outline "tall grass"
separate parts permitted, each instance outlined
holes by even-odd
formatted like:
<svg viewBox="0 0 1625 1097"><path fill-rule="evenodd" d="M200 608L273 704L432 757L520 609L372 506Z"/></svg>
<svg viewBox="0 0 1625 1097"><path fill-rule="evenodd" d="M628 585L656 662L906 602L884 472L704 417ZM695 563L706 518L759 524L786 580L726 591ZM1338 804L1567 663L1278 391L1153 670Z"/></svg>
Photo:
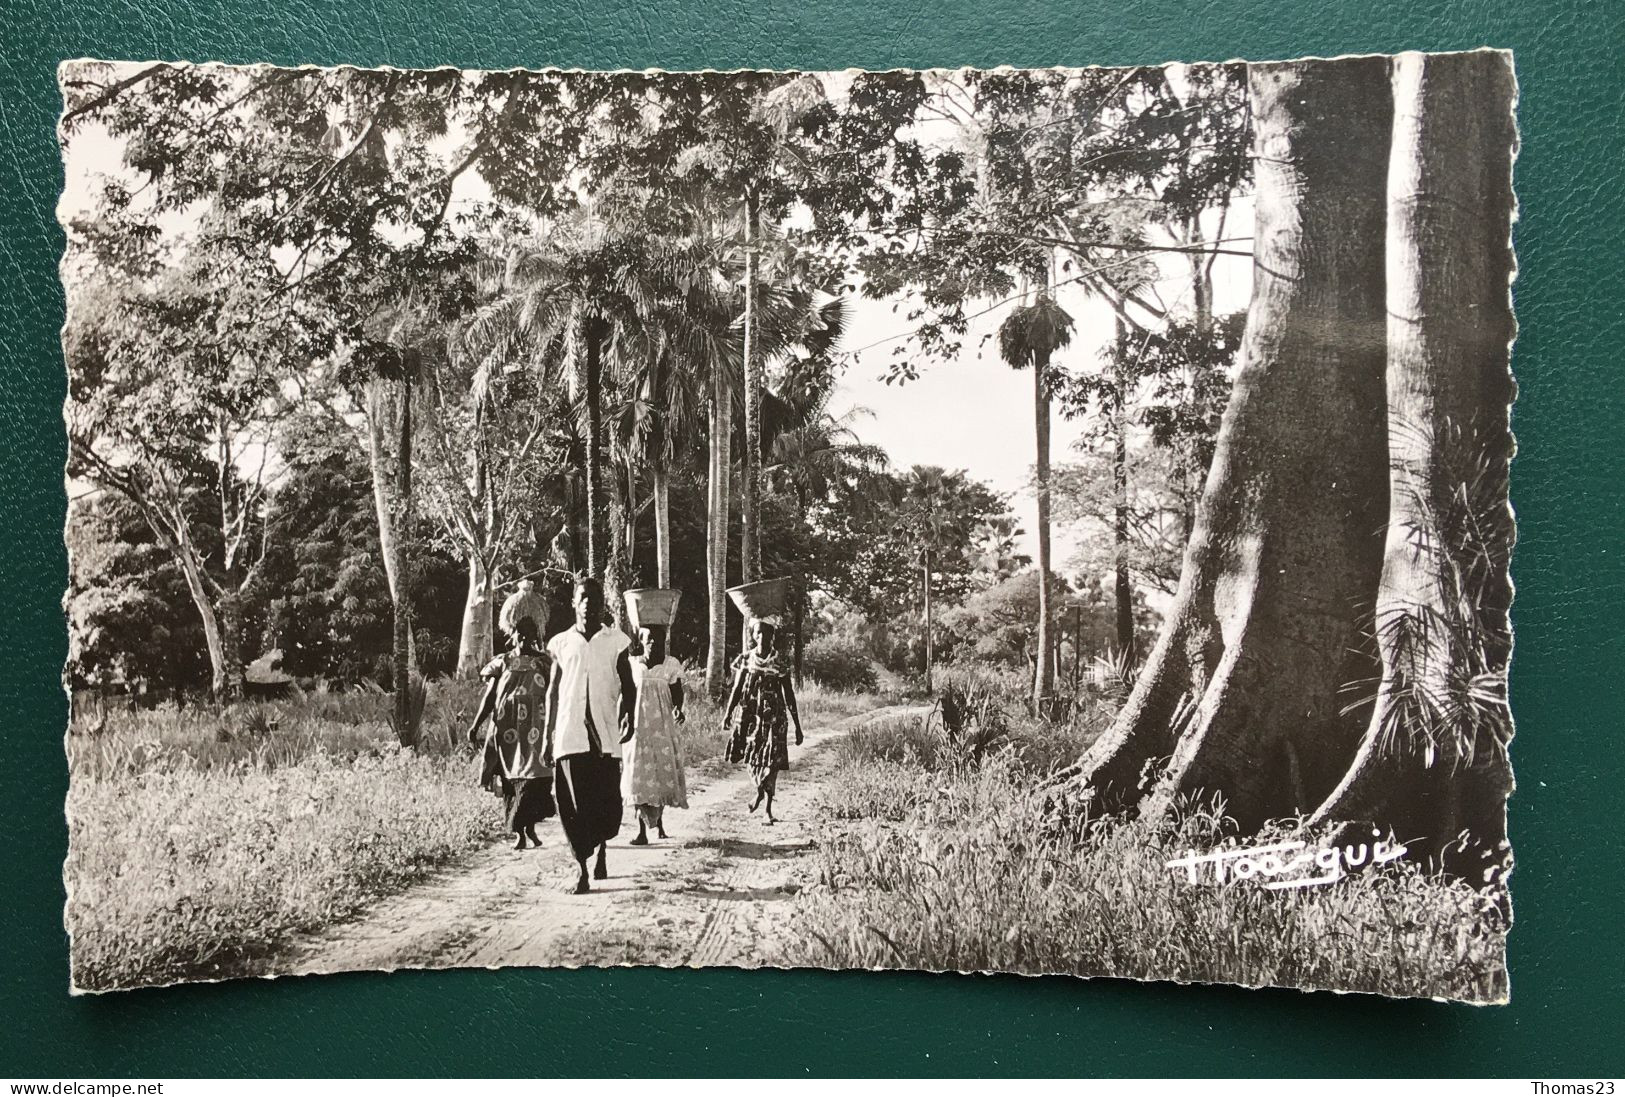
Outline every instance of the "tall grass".
<svg viewBox="0 0 1625 1097"><path fill-rule="evenodd" d="M494 798L475 787L467 758L416 755L384 744L377 753L361 753L347 760L317 751L304 759L271 767L237 764L209 769L181 767L132 772L111 780L74 778L68 798L70 845L66 868L74 984L82 989L108 989L230 974L292 935L353 915L375 900L482 843L498 819Z"/></svg>
<svg viewBox="0 0 1625 1097"><path fill-rule="evenodd" d="M973 767L947 765L926 722L890 721L848 741L825 803L833 822L820 848L821 882L798 907L799 931L789 936L787 962L821 966L1020 971L1361 990L1387 994L1493 1000L1504 997L1504 923L1494 897L1399 862L1322 887L1274 892L1250 886L1193 886L1165 863L1191 849L1212 848L1227 837L1226 821L1213 812L1188 811L1172 826L1158 831L1141 824L1097 824L1083 837L1058 831L1030 789L1061 747L1061 730L1018 724L1004 746ZM1074 744L1086 741L1092 728L1070 729ZM1029 750L1025 734L1049 735Z"/></svg>
<svg viewBox="0 0 1625 1097"><path fill-rule="evenodd" d="M377 899L483 843L498 821L497 804L475 784L475 763L461 741L479 696L480 683L441 680L424 688L418 751L404 751L390 726L390 697L381 690L299 693L275 703L112 712L93 703L76 704L67 744L70 773L67 925L73 936L73 979L82 989L107 989L231 974L294 934L353 915Z"/></svg>

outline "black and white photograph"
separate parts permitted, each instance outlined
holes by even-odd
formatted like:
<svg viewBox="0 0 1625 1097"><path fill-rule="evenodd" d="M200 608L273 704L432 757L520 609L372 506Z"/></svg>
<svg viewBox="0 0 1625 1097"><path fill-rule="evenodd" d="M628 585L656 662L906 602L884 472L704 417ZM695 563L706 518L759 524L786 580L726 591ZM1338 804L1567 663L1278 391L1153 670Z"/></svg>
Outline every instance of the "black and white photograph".
<svg viewBox="0 0 1625 1097"><path fill-rule="evenodd" d="M1298 988L1497 1004L1508 1001L1511 596L1515 79L1511 53L1485 51L1079 68L701 72L319 68L80 60L60 66L68 584L66 923L75 993L241 978L405 969L649 965L1015 973Z"/></svg>

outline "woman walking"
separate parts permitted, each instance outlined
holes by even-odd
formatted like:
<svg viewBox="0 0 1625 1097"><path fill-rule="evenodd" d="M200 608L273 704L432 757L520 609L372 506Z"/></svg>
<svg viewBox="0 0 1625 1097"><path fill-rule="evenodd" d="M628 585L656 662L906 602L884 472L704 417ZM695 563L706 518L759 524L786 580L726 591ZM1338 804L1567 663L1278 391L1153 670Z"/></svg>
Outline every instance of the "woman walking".
<svg viewBox="0 0 1625 1097"><path fill-rule="evenodd" d="M511 649L492 660L480 674L489 683L468 733L469 741L478 744L480 725L489 717L492 724L485 738L481 785L502 797L507 828L515 835L514 850L526 850L528 842L541 846L534 825L556 814L552 790L552 773L543 756L544 704L549 673L548 660L541 648L539 622L544 606L527 579L500 609L499 626L510 639Z"/></svg>
<svg viewBox="0 0 1625 1097"><path fill-rule="evenodd" d="M630 844L640 846L649 844L648 829L653 826L659 838L669 838L662 821L665 807L687 808L686 782L676 726L684 722L682 666L666 652L666 638L681 593L675 590L647 589L625 592L629 621L639 633L641 652L630 660L636 691L634 735L624 754L621 791L624 799L636 805L640 830Z"/></svg>
<svg viewBox="0 0 1625 1097"><path fill-rule="evenodd" d="M622 630L604 627L604 595L598 580L585 576L577 578L573 590L574 626L553 636L546 647L554 662L548 693L547 757L556 760L555 789L559 819L580 868L573 892L582 895L590 890L587 862L597 850L594 879L608 878L605 843L619 832L623 808L620 791L620 745L633 737L632 708L635 691L628 654L631 642Z"/></svg>
<svg viewBox="0 0 1625 1097"><path fill-rule="evenodd" d="M789 769L787 734L790 721L794 723L796 745L802 745L804 738L789 671L778 653L779 628L788 586L786 579L760 581L727 591L749 622L749 645L734 664L735 675L723 718L723 731L728 731L736 708L740 711L740 721L730 734L726 757L729 762L749 764L756 786L756 796L749 809L753 813L765 800L768 825L776 822L772 809L779 773Z"/></svg>

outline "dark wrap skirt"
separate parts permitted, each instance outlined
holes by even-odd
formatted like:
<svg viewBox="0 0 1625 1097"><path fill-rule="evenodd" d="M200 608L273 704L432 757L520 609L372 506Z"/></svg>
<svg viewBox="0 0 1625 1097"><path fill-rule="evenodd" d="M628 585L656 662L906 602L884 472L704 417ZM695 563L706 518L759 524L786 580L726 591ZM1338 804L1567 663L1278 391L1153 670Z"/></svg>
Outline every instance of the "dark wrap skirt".
<svg viewBox="0 0 1625 1097"><path fill-rule="evenodd" d="M618 834L622 822L623 804L620 789L620 760L608 754L582 753L559 758L556 762L554 795L561 824L577 860L584 863L600 845Z"/></svg>

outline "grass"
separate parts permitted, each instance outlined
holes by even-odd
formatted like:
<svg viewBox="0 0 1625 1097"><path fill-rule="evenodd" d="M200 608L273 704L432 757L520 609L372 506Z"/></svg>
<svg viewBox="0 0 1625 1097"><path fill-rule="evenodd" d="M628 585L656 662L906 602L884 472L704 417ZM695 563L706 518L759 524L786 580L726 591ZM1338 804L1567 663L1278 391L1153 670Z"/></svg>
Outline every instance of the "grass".
<svg viewBox="0 0 1625 1097"><path fill-rule="evenodd" d="M484 845L500 825L498 800L476 785L477 763L463 739L482 684L441 680L428 684L418 751L401 750L390 729L391 697L379 690L298 693L278 703L127 711L78 703L67 744L70 769L67 925L73 936L73 983L83 990L106 990L252 972L293 936L357 915L381 898ZM679 730L690 765L717 758L724 748L717 705L696 688L687 695L688 722ZM801 714L809 726L873 708L875 698L812 689L800 693Z"/></svg>
<svg viewBox="0 0 1625 1097"><path fill-rule="evenodd" d="M92 705L77 706L67 745L70 766L67 924L73 936L73 981L81 989L109 989L233 974L291 936L349 916L485 842L499 819L496 800L475 785L474 762L450 733L461 734L477 700L479 683L433 682L428 689L420 750L402 750L389 729L390 698L381 691L301 694L275 704L111 712Z"/></svg>
<svg viewBox="0 0 1625 1097"><path fill-rule="evenodd" d="M1161 831L1139 823L1096 825L1083 837L1059 829L1031 788L1060 758L1070 762L1099 729L1102 714L1086 712L1071 725L1050 729L1019 716L1012 718L1001 742L973 764L954 764L940 732L919 719L881 721L844 742L824 808L833 820L820 846L821 882L797 907L801 930L789 937L788 963L819 966L1050 973L1340 989L1493 1002L1504 997L1504 922L1493 897L1401 861L1321 887L1271 892L1254 886L1192 886L1164 863L1190 850L1216 847L1234 832L1217 813L1192 810Z"/></svg>

